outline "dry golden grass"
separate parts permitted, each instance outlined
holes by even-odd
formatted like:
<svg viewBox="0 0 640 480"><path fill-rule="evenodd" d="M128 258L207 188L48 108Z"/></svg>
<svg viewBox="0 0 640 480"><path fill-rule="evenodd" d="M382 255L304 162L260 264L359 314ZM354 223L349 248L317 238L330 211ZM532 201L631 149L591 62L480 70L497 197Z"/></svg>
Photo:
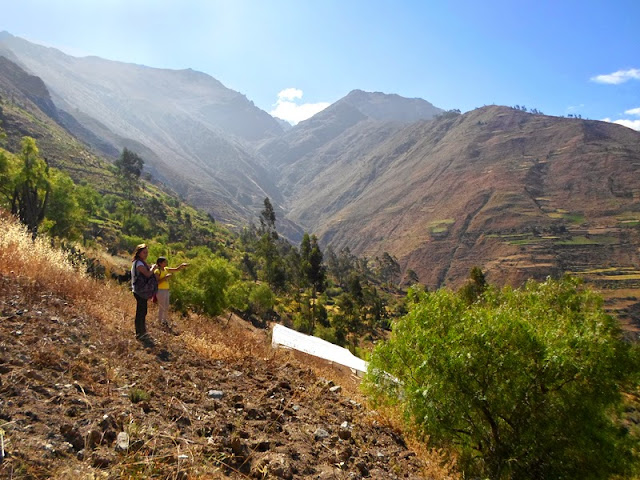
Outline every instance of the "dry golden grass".
<svg viewBox="0 0 640 480"><path fill-rule="evenodd" d="M127 317L132 318L135 314L135 304L131 298L131 294L124 288L110 283L100 282L90 278L83 273L75 270L62 251L51 247L49 240L45 236L32 241L25 228L8 215L0 215L0 273L17 277L32 286L31 290L34 298L42 294L43 289L60 296L80 307L89 315L93 316L112 328L123 328Z"/></svg>

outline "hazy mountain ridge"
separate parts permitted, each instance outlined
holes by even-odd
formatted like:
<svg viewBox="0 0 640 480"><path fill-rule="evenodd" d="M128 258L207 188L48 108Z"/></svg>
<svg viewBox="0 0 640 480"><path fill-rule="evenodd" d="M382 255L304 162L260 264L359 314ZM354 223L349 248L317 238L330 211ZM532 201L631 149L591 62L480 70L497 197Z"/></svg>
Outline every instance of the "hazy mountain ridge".
<svg viewBox="0 0 640 480"><path fill-rule="evenodd" d="M89 152L85 145L76 139L63 124L63 113L58 110L52 102L47 88L40 78L31 75L7 58L0 56L0 127L8 133L7 140L9 150L20 151L20 137L30 136L36 139L47 160L52 166L62 168L70 172L75 178L90 177L97 184L104 184L108 170L106 162Z"/></svg>
<svg viewBox="0 0 640 480"><path fill-rule="evenodd" d="M225 88L220 82L205 74L191 70L173 71L103 60L97 57L74 58L54 49L38 46L4 33L0 38L0 53L16 58L26 70L42 78L51 92L54 103L90 131L94 138L85 132L84 138L104 152L119 151L132 142L138 142L154 153L145 157L151 170L197 206L206 208L222 220L240 223L251 217L266 195L279 201L280 195L270 179L270 174L259 165L249 143L265 137L279 135L283 130L274 118L256 107L241 94ZM74 123L67 117L67 124Z"/></svg>

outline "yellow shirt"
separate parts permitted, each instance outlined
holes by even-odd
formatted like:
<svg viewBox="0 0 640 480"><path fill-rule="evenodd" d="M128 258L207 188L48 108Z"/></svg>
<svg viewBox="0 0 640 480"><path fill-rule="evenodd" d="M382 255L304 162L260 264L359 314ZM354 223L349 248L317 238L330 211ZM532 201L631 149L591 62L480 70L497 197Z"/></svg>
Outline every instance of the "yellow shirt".
<svg viewBox="0 0 640 480"><path fill-rule="evenodd" d="M167 268L156 267L154 271L154 273L156 276L158 280L158 289L161 290L169 290L169 281L166 277L169 272L165 269Z"/></svg>

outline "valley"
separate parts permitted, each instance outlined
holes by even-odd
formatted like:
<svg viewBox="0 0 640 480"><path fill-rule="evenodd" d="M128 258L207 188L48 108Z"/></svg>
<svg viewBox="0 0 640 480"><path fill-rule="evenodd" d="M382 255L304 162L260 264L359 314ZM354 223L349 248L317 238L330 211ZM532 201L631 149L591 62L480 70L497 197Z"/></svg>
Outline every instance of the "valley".
<svg viewBox="0 0 640 480"><path fill-rule="evenodd" d="M639 263L640 186L639 182L640 134L622 126L598 121L555 117L499 106L485 106L466 113L446 112L423 100L355 90L316 115L287 130L245 98L207 75L192 71L170 71L92 58L75 58L4 33L0 39L0 52L26 69L38 81L17 83L59 124L108 160L125 147L141 152L149 175L230 228L238 230L253 220L265 196L273 201L281 234L297 244L305 231L316 233L323 247L346 248L376 265L386 251L399 262L402 279L410 269L428 289L462 286L471 267L480 266L494 283L519 285L529 278L540 280L549 275L576 274L603 291L611 310L622 312L626 323L636 322L638 287L628 275L597 275L596 271L633 272ZM71 172L68 149L53 157ZM23 131L5 115L5 128Z"/></svg>

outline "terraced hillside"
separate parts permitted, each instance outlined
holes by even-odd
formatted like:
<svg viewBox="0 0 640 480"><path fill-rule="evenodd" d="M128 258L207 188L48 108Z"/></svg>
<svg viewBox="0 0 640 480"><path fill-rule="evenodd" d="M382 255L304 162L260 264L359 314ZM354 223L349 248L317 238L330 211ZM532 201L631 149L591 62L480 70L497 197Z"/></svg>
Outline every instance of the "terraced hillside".
<svg viewBox="0 0 640 480"><path fill-rule="evenodd" d="M320 233L322 241L335 247L347 246L360 255L375 257L386 251L396 256L403 267L413 269L430 288L461 285L472 265L483 266L492 282L518 284L529 278L539 279L568 272L585 272L586 279L592 279L588 272L604 268L628 269L638 265L640 205L640 133L620 126L602 122L534 115L505 107L490 106L461 115L447 114L433 121L417 123L393 132L373 148L357 150L354 143L351 155L339 155L307 183L297 185L297 201L290 212L291 219ZM350 145L346 138L338 138L322 150L328 156L339 144ZM611 280L597 286L624 290L630 285Z"/></svg>

